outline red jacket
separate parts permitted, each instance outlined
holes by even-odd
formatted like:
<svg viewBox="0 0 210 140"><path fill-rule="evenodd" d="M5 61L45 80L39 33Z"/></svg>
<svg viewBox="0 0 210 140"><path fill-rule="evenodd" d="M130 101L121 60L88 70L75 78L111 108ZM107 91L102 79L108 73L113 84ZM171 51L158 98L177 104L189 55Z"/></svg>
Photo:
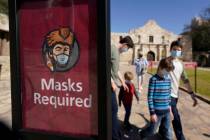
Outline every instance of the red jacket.
<svg viewBox="0 0 210 140"><path fill-rule="evenodd" d="M122 85L120 88L120 90L118 98L119 100L119 104L121 107L121 101L122 101L124 106L129 106L127 105L131 106L132 105L133 95L135 95L138 101L138 98L137 93L136 93L134 84L130 82L126 82L127 87L128 85L129 91L125 91Z"/></svg>

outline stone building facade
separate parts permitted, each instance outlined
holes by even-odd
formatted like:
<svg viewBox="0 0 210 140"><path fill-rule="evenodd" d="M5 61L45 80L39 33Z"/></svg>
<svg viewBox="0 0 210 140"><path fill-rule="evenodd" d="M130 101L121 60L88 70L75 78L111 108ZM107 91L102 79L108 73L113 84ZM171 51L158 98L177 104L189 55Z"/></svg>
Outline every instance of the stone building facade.
<svg viewBox="0 0 210 140"><path fill-rule="evenodd" d="M10 76L9 73L10 75L10 53L9 49L10 51L9 44L9 21L8 16L4 14L0 14L0 81L9 80Z"/></svg>
<svg viewBox="0 0 210 140"><path fill-rule="evenodd" d="M150 20L142 27L138 27L140 28L130 30L128 33L111 33L111 40L112 44L117 45L119 41L120 36L123 36L130 35L134 41L135 45L135 46L132 51L131 49L127 52L121 55L120 58L121 62L130 62L134 61L132 60L137 57L137 52L141 52L143 55L143 57L150 61L158 61L165 57L169 56L170 54L170 46L171 42L178 39L179 38L181 38L184 46L184 54L188 54L186 56L184 55L183 59L186 61L191 61L192 59L192 44L190 39L186 36L177 35L160 27L154 20Z"/></svg>

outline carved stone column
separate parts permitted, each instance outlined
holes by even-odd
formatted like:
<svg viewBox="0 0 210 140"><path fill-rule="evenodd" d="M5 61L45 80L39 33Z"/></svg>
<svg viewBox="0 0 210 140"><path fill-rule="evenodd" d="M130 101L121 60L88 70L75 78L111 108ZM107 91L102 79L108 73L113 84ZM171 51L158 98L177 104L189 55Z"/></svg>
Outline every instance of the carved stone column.
<svg viewBox="0 0 210 140"><path fill-rule="evenodd" d="M161 60L160 59L160 47L161 46L157 45L157 61Z"/></svg>

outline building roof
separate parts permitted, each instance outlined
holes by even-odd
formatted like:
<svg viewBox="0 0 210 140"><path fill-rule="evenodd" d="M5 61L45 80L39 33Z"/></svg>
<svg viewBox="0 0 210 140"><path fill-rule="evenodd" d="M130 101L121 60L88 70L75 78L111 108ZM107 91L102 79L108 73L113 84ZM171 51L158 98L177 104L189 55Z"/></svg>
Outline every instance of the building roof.
<svg viewBox="0 0 210 140"><path fill-rule="evenodd" d="M151 33L149 32L157 33L157 31L161 32L168 35L175 36L177 35L175 34L174 33L163 28L159 26L155 20L149 19L151 20L149 20L141 27L140 27L133 29L130 30L130 33L135 33L139 32L146 33Z"/></svg>
<svg viewBox="0 0 210 140"><path fill-rule="evenodd" d="M9 20L7 15L0 13L0 31L4 31L9 32Z"/></svg>

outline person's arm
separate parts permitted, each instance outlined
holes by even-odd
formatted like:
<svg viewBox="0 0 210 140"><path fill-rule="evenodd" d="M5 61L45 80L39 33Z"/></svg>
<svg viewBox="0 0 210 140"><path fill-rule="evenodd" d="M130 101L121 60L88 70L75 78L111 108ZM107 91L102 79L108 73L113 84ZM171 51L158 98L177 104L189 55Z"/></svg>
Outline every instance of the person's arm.
<svg viewBox="0 0 210 140"><path fill-rule="evenodd" d="M116 91L117 87L113 79L111 77L111 86L113 91Z"/></svg>
<svg viewBox="0 0 210 140"><path fill-rule="evenodd" d="M170 109L171 120L174 120L174 118L171 106L171 95L169 95L169 100L168 101L170 106L169 111ZM170 87L169 85L170 88L169 93L171 93L172 87L171 81L172 83L171 79L169 83Z"/></svg>
<svg viewBox="0 0 210 140"><path fill-rule="evenodd" d="M134 59L134 60L133 64L136 65L137 63L137 59Z"/></svg>
<svg viewBox="0 0 210 140"><path fill-rule="evenodd" d="M148 67L149 63L145 58L145 63L147 68Z"/></svg>
<svg viewBox="0 0 210 140"><path fill-rule="evenodd" d="M123 86L125 90L128 90L128 88L126 84L125 83L124 79L122 77L120 72L119 71L119 57L117 53L113 50L111 52L111 75L114 83L114 80L119 80Z"/></svg>
<svg viewBox="0 0 210 140"><path fill-rule="evenodd" d="M118 71L118 77L121 83L124 88L124 90L129 91L129 89L127 85L126 86L125 81L122 76L120 71Z"/></svg>
<svg viewBox="0 0 210 140"><path fill-rule="evenodd" d="M148 103L150 115L150 118L151 122L156 122L157 121L157 117L155 113L154 104L153 99L154 93L154 89L155 83L153 79L150 79L149 83L148 94Z"/></svg>
<svg viewBox="0 0 210 140"><path fill-rule="evenodd" d="M188 92L192 92L193 91L191 86L187 75L185 71L186 70L184 70L181 75L181 78L185 86L188 90Z"/></svg>
<svg viewBox="0 0 210 140"><path fill-rule="evenodd" d="M118 96L119 106L121 106L121 104L124 92L124 88L122 87L120 87L120 90Z"/></svg>
<svg viewBox="0 0 210 140"><path fill-rule="evenodd" d="M190 86L190 82L185 71L185 69L182 73L181 78L185 86L190 94L192 99L194 103L193 102L193 106L196 106L197 104L197 100L195 94L192 89L191 84Z"/></svg>

